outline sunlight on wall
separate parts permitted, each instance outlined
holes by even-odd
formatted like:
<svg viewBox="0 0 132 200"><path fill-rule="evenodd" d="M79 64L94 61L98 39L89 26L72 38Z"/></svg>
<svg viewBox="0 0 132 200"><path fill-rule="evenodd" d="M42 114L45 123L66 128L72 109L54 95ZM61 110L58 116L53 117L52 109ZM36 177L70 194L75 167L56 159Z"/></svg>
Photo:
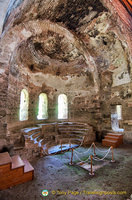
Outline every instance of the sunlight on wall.
<svg viewBox="0 0 132 200"><path fill-rule="evenodd" d="M28 120L28 112L29 98L28 93L26 89L24 89L21 91L20 100L20 113L19 117L20 121Z"/></svg>
<svg viewBox="0 0 132 200"><path fill-rule="evenodd" d="M122 118L122 105L114 105L113 107L112 105L111 119L112 130L116 132L123 132L124 130L124 129L119 127L119 120L123 119Z"/></svg>
<svg viewBox="0 0 132 200"><path fill-rule="evenodd" d="M39 106L37 119L47 119L48 117L48 99L46 94L45 93L41 93L39 96Z"/></svg>
<svg viewBox="0 0 132 200"><path fill-rule="evenodd" d="M68 103L67 96L64 94L60 94L58 97L58 119L67 119L68 117Z"/></svg>
<svg viewBox="0 0 132 200"><path fill-rule="evenodd" d="M116 105L116 109L118 121L119 120L123 119L122 118L122 105Z"/></svg>

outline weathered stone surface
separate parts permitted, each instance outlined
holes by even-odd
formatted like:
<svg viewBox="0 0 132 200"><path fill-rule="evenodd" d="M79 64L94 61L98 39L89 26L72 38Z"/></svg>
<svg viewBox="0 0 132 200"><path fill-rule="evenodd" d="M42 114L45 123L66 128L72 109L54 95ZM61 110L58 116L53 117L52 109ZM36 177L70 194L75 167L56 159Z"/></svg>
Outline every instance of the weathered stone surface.
<svg viewBox="0 0 132 200"><path fill-rule="evenodd" d="M1 128L0 133L0 137L9 135L11 139L14 137L17 141L17 134L12 136L11 127L19 126L24 127L30 124L34 124L39 121L37 120L38 108L38 99L40 93L46 93L48 97L48 121L57 121L57 114L58 98L59 94L66 94L68 99L68 119L72 121L81 121L89 123L94 129L100 138L104 129L111 129L111 106L121 104L123 109L122 114L123 119L119 124L127 131L132 131L132 126L122 121L131 120L130 107L126 101L131 101L132 95L132 66L131 17L129 12L118 1L114 2L102 0L101 1L69 0L46 1L36 0L28 1L26 0L22 1L18 0L14 5L9 8L9 12L6 21L3 34L0 41L0 122ZM28 120L24 122L19 122L20 95L22 89L27 89L29 96L29 111Z"/></svg>

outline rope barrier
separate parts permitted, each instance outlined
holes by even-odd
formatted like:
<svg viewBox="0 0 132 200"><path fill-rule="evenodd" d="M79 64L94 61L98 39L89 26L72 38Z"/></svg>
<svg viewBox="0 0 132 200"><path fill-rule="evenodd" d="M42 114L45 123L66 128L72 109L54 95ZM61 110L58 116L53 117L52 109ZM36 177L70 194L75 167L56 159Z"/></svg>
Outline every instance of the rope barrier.
<svg viewBox="0 0 132 200"><path fill-rule="evenodd" d="M47 155L50 155L44 150L48 149L46 147L49 142L45 144L43 148L44 153Z"/></svg>
<svg viewBox="0 0 132 200"><path fill-rule="evenodd" d="M89 160L90 156L85 160L85 161L80 159L76 153L75 154L75 155L78 159L80 162L87 162Z"/></svg>
<svg viewBox="0 0 132 200"><path fill-rule="evenodd" d="M85 153L89 151L92 147L93 145L94 147L94 156L92 156L92 159L96 161L103 161L107 156L110 152L111 149L112 151L112 161L110 162L114 162L113 153L113 147L110 147L107 151L103 151L103 152L107 152L103 158L101 158L101 159L96 156L96 158L95 155L96 155L95 152L95 145L93 142L90 147ZM75 155L80 162L85 162L89 160L89 158L88 156L88 159L87 159L84 161L79 158L78 154L84 154L84 152L82 153L77 152L79 151L74 150L75 154Z"/></svg>
<svg viewBox="0 0 132 200"><path fill-rule="evenodd" d="M81 153L75 150L74 151L79 154L84 154L88 152L89 152L93 145L93 143L92 143L88 150L84 152Z"/></svg>
<svg viewBox="0 0 132 200"><path fill-rule="evenodd" d="M112 154L112 158L111 162L115 162L114 160L113 151L113 147L111 147L107 150L103 151L98 148L97 147L95 144L96 143L92 143L88 150L84 152L81 152L83 153L76 151L74 148L75 156L80 162L86 162L91 158L92 160L99 161L103 161L107 156L110 152L111 149ZM80 155L88 153L91 149L93 146L94 148L94 156L92 155L88 157L85 161L79 158L78 154L80 154ZM46 152L46 149L48 148L46 148L49 143L49 142L45 144L43 149L43 147L40 148L40 156L41 158L43 154L43 150L45 154L48 155L50 154ZM95 154L95 149L96 149L100 152L104 152L102 153L106 152L106 153L103 158L99 158L96 156L95 158L96 152ZM69 140L69 147L70 147L72 151L71 158L71 166L73 163L73 148L71 148L71 140ZM60 141L61 153L62 151L62 146L63 148L62 144L62 140ZM81 147L82 143L83 143L84 137L83 138L83 139L80 145L78 146ZM68 149L66 150L64 151L66 152L70 150ZM55 152L57 153L54 153L55 156L58 152Z"/></svg>
<svg viewBox="0 0 132 200"><path fill-rule="evenodd" d="M113 147L111 146L112 155L112 159L111 162L115 162L114 158Z"/></svg>
<svg viewBox="0 0 132 200"><path fill-rule="evenodd" d="M73 163L73 149L72 147L72 151L71 160L71 166Z"/></svg>
<svg viewBox="0 0 132 200"><path fill-rule="evenodd" d="M41 145L40 150L40 157L43 157L43 149Z"/></svg>
<svg viewBox="0 0 132 200"><path fill-rule="evenodd" d="M98 151L102 152L106 152L110 149L103 151L98 148L97 147L94 142L95 147Z"/></svg>
<svg viewBox="0 0 132 200"><path fill-rule="evenodd" d="M93 160L98 161L103 161L107 156L110 152L111 148L111 146L108 150L108 151L104 157L100 159L101 158L95 157L93 157Z"/></svg>
<svg viewBox="0 0 132 200"><path fill-rule="evenodd" d="M84 135L80 145L79 144L78 148L82 146L84 139Z"/></svg>
<svg viewBox="0 0 132 200"><path fill-rule="evenodd" d="M93 143L93 144L94 156L96 156L95 149L95 143Z"/></svg>
<svg viewBox="0 0 132 200"><path fill-rule="evenodd" d="M69 148L71 148L71 140L69 140Z"/></svg>

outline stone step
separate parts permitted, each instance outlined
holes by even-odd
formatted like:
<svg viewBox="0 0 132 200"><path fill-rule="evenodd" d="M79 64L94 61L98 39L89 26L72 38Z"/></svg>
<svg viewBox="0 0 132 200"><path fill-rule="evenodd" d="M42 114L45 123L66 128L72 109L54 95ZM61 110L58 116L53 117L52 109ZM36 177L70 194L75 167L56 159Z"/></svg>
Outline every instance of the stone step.
<svg viewBox="0 0 132 200"><path fill-rule="evenodd" d="M80 144L81 143L83 139L81 138L61 138L60 141L59 139L57 143L62 144L60 143L64 144L68 143L71 144L69 143Z"/></svg>
<svg viewBox="0 0 132 200"><path fill-rule="evenodd" d="M70 142L76 144L81 144L83 140L83 139L76 138L72 138L71 137Z"/></svg>
<svg viewBox="0 0 132 200"><path fill-rule="evenodd" d="M61 139L65 139L64 143L69 143L70 140L75 143L80 144L80 143L83 139L83 135L85 138L85 143L88 143L89 138L86 139L87 136L91 137L92 134L94 134L93 129L92 127L85 123L77 122L58 122L60 123L54 122L50 122L52 123L45 123L37 124L37 127L35 127L24 129L24 130L26 134L24 135L25 137L25 143L28 149L28 141L30 146L31 146L33 141L34 146L37 143L39 147L43 146L49 142L50 141L54 143L56 142L60 142ZM59 130L58 135L57 137L57 129ZM51 131L50 128L50 124L51 126ZM46 129L46 127L48 128L50 129ZM28 140L29 139L30 139L32 141ZM43 130L43 131L40 130L44 129ZM87 134L88 133L90 134Z"/></svg>
<svg viewBox="0 0 132 200"><path fill-rule="evenodd" d="M88 128L88 125L58 125L58 128L76 128L74 129L79 128Z"/></svg>
<svg viewBox="0 0 132 200"><path fill-rule="evenodd" d="M50 140L50 141L47 139L42 139L41 143L41 147L42 146L50 142L54 142L55 144L55 140ZM39 144L40 144L40 143L39 142Z"/></svg>
<svg viewBox="0 0 132 200"><path fill-rule="evenodd" d="M33 136L39 133L42 133L39 131L37 132L32 133L30 136L27 137L26 135L25 137L32 139L33 139Z"/></svg>
<svg viewBox="0 0 132 200"><path fill-rule="evenodd" d="M59 128L59 131L67 130L70 131L85 131L83 132L89 131L89 129L83 128L78 127L80 128L78 128L74 127L76 128L68 127L67 128L61 127L63 128Z"/></svg>
<svg viewBox="0 0 132 200"><path fill-rule="evenodd" d="M68 145L70 144L64 144L63 146L62 144L62 148L60 145L53 146L47 149L46 148L46 153L50 155L51 154L55 154L67 151L71 150L71 148L75 149L76 148L80 145L75 144L71 144L71 146Z"/></svg>
<svg viewBox="0 0 132 200"><path fill-rule="evenodd" d="M30 137L34 140L36 138L41 135L41 132L37 132Z"/></svg>
<svg viewBox="0 0 132 200"><path fill-rule="evenodd" d="M86 135L86 132L80 131L75 131L77 130L73 131L65 130L61 130L60 133L65 134L63 133L68 134L72 134L70 133L75 134Z"/></svg>
<svg viewBox="0 0 132 200"><path fill-rule="evenodd" d="M57 124L68 125L87 125L87 123L77 122L60 122Z"/></svg>
<svg viewBox="0 0 132 200"><path fill-rule="evenodd" d="M70 134L59 134L61 135L56 135L55 139L56 137L56 139L67 138L78 138L82 139L84 137L80 135Z"/></svg>
<svg viewBox="0 0 132 200"><path fill-rule="evenodd" d="M43 127L41 126L45 126L50 125L48 126L52 125L56 125L58 123L54 122L50 122L52 123L43 123L37 124L35 125L41 128Z"/></svg>
<svg viewBox="0 0 132 200"><path fill-rule="evenodd" d="M42 144L43 148L45 145L45 149L46 147L47 149L51 147L51 146L55 146L59 144L59 145L64 144L72 144L70 143L75 144L79 144L79 146L82 141L82 139L78 138L63 138L57 141L50 141L46 143L47 142L44 143L43 141Z"/></svg>
<svg viewBox="0 0 132 200"><path fill-rule="evenodd" d="M38 136L34 139L34 144L38 144L40 142L36 139L39 139L40 135Z"/></svg>
<svg viewBox="0 0 132 200"><path fill-rule="evenodd" d="M41 131L41 128L37 127L34 127L30 128L26 128L21 130L24 134L25 135L31 136L34 132Z"/></svg>
<svg viewBox="0 0 132 200"><path fill-rule="evenodd" d="M43 139L43 135L41 135L35 139L37 140L35 141L39 142L41 142L39 141Z"/></svg>
<svg viewBox="0 0 132 200"><path fill-rule="evenodd" d="M40 139L38 142L38 146L41 147L42 146L41 142L42 144L43 139Z"/></svg>

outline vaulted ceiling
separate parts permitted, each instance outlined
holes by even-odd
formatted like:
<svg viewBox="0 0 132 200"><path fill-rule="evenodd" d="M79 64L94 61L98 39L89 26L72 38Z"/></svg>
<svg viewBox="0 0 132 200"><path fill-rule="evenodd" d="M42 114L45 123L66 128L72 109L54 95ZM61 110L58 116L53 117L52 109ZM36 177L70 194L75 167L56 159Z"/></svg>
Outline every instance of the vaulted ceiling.
<svg viewBox="0 0 132 200"><path fill-rule="evenodd" d="M131 39L130 37L132 28L131 5L131 0L118 0L114 1L96 0L57 0L53 1L49 0L41 1L43 0L11 0L6 13L3 30L3 34L8 35L9 48L16 50L12 58L13 62L24 67L33 73L37 72L50 73L57 75L77 74L87 72L88 74L94 71L95 73L95 65L99 72L102 72L107 70L111 72L115 71L119 73L119 67L127 73L130 72L130 67L131 69L129 58L127 58L128 51L127 44L130 52L132 50ZM9 33L6 32L10 29ZM124 35L122 34L125 29ZM10 37L11 34L14 37Z"/></svg>

